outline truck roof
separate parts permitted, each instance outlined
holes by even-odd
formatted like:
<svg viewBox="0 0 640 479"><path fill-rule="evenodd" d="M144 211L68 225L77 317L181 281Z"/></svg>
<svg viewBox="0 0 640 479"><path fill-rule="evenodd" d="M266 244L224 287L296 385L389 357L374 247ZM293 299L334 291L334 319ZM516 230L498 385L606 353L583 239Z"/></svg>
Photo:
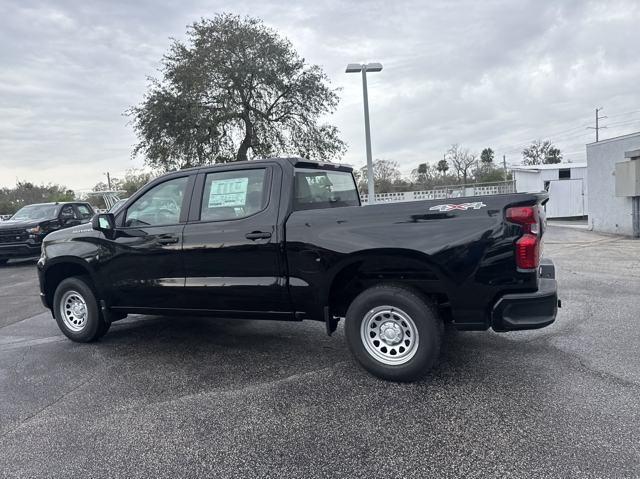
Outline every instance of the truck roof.
<svg viewBox="0 0 640 479"><path fill-rule="evenodd" d="M350 172L354 170L351 165L331 162L321 162L298 157L267 157L269 158L264 158L245 161L237 161L225 163L221 163L204 165L200 165L195 167L179 170L180 172L191 171L195 171L206 168L222 167L232 165L250 165L259 164L265 162L273 162L284 163L293 167L314 168L322 169L323 168L327 168Z"/></svg>
<svg viewBox="0 0 640 479"><path fill-rule="evenodd" d="M65 201L51 202L31 203L28 205L24 205L23 207L29 206L44 205L56 205L77 204L89 204L85 201L79 200L75 200L71 201Z"/></svg>

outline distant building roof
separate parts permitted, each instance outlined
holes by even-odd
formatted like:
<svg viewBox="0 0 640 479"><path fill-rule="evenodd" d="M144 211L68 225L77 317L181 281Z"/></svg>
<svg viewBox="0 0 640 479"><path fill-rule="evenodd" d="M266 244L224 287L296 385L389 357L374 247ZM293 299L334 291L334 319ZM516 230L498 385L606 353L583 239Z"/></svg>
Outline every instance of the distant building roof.
<svg viewBox="0 0 640 479"><path fill-rule="evenodd" d="M627 134L615 137L609 138L595 142L587 143L586 147L593 147L600 146L607 143L616 141L629 138L640 137L640 132L636 132L628 134Z"/></svg>
<svg viewBox="0 0 640 479"><path fill-rule="evenodd" d="M515 166L511 167L512 170L521 171L526 171L535 172L543 170L563 169L570 168L587 168L587 163L579 162L581 163L559 163L553 164L531 165L527 165Z"/></svg>

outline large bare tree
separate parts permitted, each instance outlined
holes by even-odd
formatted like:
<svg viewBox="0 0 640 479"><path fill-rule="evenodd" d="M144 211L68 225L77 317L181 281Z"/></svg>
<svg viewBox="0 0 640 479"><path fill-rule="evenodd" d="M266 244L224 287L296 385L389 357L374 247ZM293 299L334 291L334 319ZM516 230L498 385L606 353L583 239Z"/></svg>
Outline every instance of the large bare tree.
<svg viewBox="0 0 640 479"><path fill-rule="evenodd" d="M472 174L473 169L477 163L478 159L476 154L471 152L467 149L462 147L458 144L453 144L446 153L446 158L451 165L459 181L460 179L465 185Z"/></svg>
<svg viewBox="0 0 640 479"><path fill-rule="evenodd" d="M397 161L377 159L373 162L374 182L376 193L384 193L393 191L394 187L394 184L401 180L401 175ZM361 168L359 173L360 183L360 191L367 191L368 189L367 184L368 168L366 165Z"/></svg>

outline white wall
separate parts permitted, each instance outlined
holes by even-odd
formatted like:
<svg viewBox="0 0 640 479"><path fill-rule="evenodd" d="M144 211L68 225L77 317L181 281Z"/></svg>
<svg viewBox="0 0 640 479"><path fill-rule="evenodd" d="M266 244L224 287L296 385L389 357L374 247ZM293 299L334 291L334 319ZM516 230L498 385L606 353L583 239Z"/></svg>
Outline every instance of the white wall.
<svg viewBox="0 0 640 479"><path fill-rule="evenodd" d="M439 188L435 190L414 191L385 193L375 193L375 203L407 202L414 201L455 198L512 193L515 192L515 186L512 181L489 184L480 184L464 187L458 187L454 186ZM368 204L368 193L360 193L361 204Z"/></svg>
<svg viewBox="0 0 640 479"><path fill-rule="evenodd" d="M556 168L547 168L536 170L513 170L516 183L516 191L521 192L537 192L544 191L544 184L547 180L552 183L549 189L549 201L546 209L548 218L581 216L588 215L588 202L587 168L583 166L573 167L568 164L561 164ZM559 169L571 169L570 179L559 180Z"/></svg>
<svg viewBox="0 0 640 479"><path fill-rule="evenodd" d="M570 175L572 179L582 179L587 178L587 168L583 166L579 167L571 167L570 164L560 164L557 168L534 170L521 170L515 169L513 170L516 183L517 192L538 192L544 190L544 181L550 181L559 180L559 170L569 168L571 171Z"/></svg>
<svg viewBox="0 0 640 479"><path fill-rule="evenodd" d="M539 192L544 190L544 181L543 181L539 171L525 170L513 170L517 193L518 192Z"/></svg>
<svg viewBox="0 0 640 479"><path fill-rule="evenodd" d="M587 145L588 183L589 211L589 225L593 230L603 232L627 235L633 235L631 197L615 197L615 163L627 161L624 157L625 152L640 149L640 133L636 133Z"/></svg>
<svg viewBox="0 0 640 479"><path fill-rule="evenodd" d="M545 207L547 218L556 218L581 217L586 215L583 179L581 177L574 179L567 179L550 181L549 188L549 200Z"/></svg>

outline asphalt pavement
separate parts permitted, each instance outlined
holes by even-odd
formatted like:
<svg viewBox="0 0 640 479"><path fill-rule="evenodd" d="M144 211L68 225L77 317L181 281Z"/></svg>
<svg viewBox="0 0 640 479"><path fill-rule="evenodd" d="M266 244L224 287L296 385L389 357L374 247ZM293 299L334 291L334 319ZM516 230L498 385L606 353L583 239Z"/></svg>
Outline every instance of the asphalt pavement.
<svg viewBox="0 0 640 479"><path fill-rule="evenodd" d="M66 339L39 302L33 261L0 267L0 477L121 478L150 477L416 478L479 477L640 477L640 241L551 226L546 235L545 253L556 261L563 306L554 325L541 330L506 334L448 331L440 364L423 382L396 385L371 377L350 359L341 325L334 337L326 337L323 324L312 322L293 323L133 316L115 324L98 344L76 344Z"/></svg>

